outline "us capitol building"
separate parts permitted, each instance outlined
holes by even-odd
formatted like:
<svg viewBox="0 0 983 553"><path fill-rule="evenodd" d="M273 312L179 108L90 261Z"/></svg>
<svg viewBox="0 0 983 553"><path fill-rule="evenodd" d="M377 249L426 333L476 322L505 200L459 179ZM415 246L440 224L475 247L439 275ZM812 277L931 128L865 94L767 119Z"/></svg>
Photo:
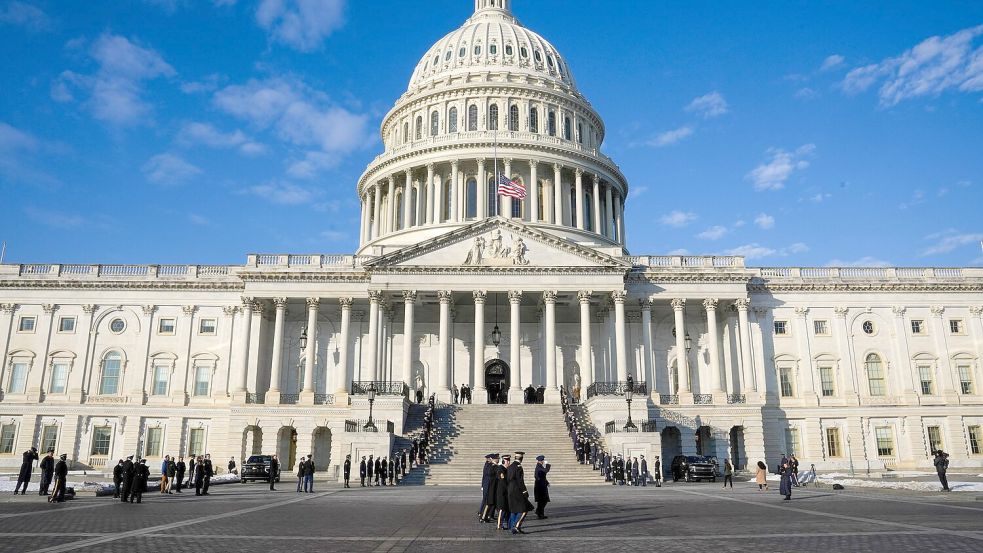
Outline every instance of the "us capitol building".
<svg viewBox="0 0 983 553"><path fill-rule="evenodd" d="M250 254L243 265L0 264L0 466L14 467L31 444L67 453L77 467L103 468L130 453L149 457L151 467L165 454L209 453L217 460L276 451L286 460L312 451L324 470L337 471L346 454L385 454L403 433L417 390L450 402L451 386L472 385L475 403L500 403L504 418L528 385L545 387L545 403L559 404L561 388L576 390L608 446L630 454L700 453L737 459L738 467L791 452L822 470L928 468L935 448L950 452L952 467L983 467L983 373L983 269L914 267L861 268L749 267L736 256L628 255L624 207L630 186L615 162L601 152L605 123L577 87L569 62L546 40L517 22L508 0L476 0L473 16L426 51L414 69L408 87L380 124L384 151L371 162L355 186L362 205L359 249L349 254ZM496 195L495 167L525 187L523 200ZM635 381L631 415L643 432L623 433L628 376ZM378 390L372 409L379 433L361 432L370 410L368 387Z"/></svg>

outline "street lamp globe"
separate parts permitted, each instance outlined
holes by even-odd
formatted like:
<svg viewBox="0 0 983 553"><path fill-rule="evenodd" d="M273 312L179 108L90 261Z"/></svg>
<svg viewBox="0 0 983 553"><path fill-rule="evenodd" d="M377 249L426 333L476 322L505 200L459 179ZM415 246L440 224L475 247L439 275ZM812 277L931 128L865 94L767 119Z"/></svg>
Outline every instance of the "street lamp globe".
<svg viewBox="0 0 983 553"><path fill-rule="evenodd" d="M305 350L307 345L308 338L307 333L307 328L305 327L302 332L299 338L299 344L301 350Z"/></svg>

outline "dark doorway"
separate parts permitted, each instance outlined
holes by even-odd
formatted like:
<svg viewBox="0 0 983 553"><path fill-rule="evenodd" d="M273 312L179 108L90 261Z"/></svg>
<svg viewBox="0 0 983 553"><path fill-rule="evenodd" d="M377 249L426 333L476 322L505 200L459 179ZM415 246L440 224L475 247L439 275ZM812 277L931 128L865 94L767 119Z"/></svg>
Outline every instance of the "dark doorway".
<svg viewBox="0 0 983 553"><path fill-rule="evenodd" d="M485 376L485 383L487 391L489 404L508 404L508 392L510 384L510 373L509 366L503 361L499 359L495 359L486 363Z"/></svg>

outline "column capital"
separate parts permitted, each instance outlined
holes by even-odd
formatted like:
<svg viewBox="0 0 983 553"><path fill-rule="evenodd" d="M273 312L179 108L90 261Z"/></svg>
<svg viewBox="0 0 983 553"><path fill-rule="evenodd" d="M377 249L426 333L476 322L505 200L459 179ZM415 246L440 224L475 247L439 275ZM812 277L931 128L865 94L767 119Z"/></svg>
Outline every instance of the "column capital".
<svg viewBox="0 0 983 553"><path fill-rule="evenodd" d="M674 311L681 311L685 308L686 300L685 298L673 298L670 303Z"/></svg>
<svg viewBox="0 0 983 553"><path fill-rule="evenodd" d="M98 308L98 306L94 304L83 304L82 307L84 314L93 314ZM11 307L11 312L16 308L16 304L6 304ZM0 310L4 310L1 307Z"/></svg>
<svg viewBox="0 0 983 553"><path fill-rule="evenodd" d="M456 172L458 168L460 163L460 159L452 159L451 162L452 169Z"/></svg>
<svg viewBox="0 0 983 553"><path fill-rule="evenodd" d="M472 293L475 304L484 304L486 300L487 294L486 290L474 290Z"/></svg>
<svg viewBox="0 0 983 553"><path fill-rule="evenodd" d="M417 298L417 290L405 290L401 292L405 303L414 303Z"/></svg>
<svg viewBox="0 0 983 553"><path fill-rule="evenodd" d="M611 297L613 301L617 304L623 304L627 296L627 292L624 290L615 290L611 292Z"/></svg>
<svg viewBox="0 0 983 553"><path fill-rule="evenodd" d="M252 310L255 302L255 298L250 296L241 296L240 299L243 310Z"/></svg>
<svg viewBox="0 0 983 553"><path fill-rule="evenodd" d="M198 309L198 305L184 305L186 306L182 306L182 312L186 315L190 316L194 314Z"/></svg>
<svg viewBox="0 0 983 553"><path fill-rule="evenodd" d="M553 163L552 165L555 172L557 172L561 171L562 167L562 165L558 163Z"/></svg>
<svg viewBox="0 0 983 553"><path fill-rule="evenodd" d="M834 309L834 313L837 317L841 318L845 318L849 311L849 308L844 306L835 306Z"/></svg>
<svg viewBox="0 0 983 553"><path fill-rule="evenodd" d="M972 315L977 316L983 315L983 306L971 306L970 305L969 310Z"/></svg>
<svg viewBox="0 0 983 553"><path fill-rule="evenodd" d="M545 303L550 304L555 304L557 296L557 290L544 290L542 296L543 294L543 299Z"/></svg>
<svg viewBox="0 0 983 553"><path fill-rule="evenodd" d="M142 311L144 315L152 315L157 308L156 305L152 305L148 304L149 305L145 305L141 306Z"/></svg>
<svg viewBox="0 0 983 553"><path fill-rule="evenodd" d="M43 312L47 314L52 314L56 311L58 310L59 306L56 304L43 304L42 307Z"/></svg>
<svg viewBox="0 0 983 553"><path fill-rule="evenodd" d="M386 181L387 185L393 185L394 181L395 175L391 175L386 178ZM408 169L405 171L407 175L411 174L411 169Z"/></svg>
<svg viewBox="0 0 983 553"><path fill-rule="evenodd" d="M482 158L476 159L479 170L483 170L485 164L485 160Z"/></svg>
<svg viewBox="0 0 983 553"><path fill-rule="evenodd" d="M507 166L511 166L511 164L513 160L514 159L510 157L502 159Z"/></svg>
<svg viewBox="0 0 983 553"><path fill-rule="evenodd" d="M581 304L590 302L593 294L592 290L579 290L578 293L578 299Z"/></svg>
<svg viewBox="0 0 983 553"><path fill-rule="evenodd" d="M592 175L593 180L596 186L600 184L600 176L598 173L594 173Z"/></svg>
<svg viewBox="0 0 983 553"><path fill-rule="evenodd" d="M272 300L274 305L277 310L285 309L288 299L285 297L274 297Z"/></svg>
<svg viewBox="0 0 983 553"><path fill-rule="evenodd" d="M509 290L507 296L508 294L508 299L510 303L520 303L522 296L522 290Z"/></svg>
<svg viewBox="0 0 983 553"><path fill-rule="evenodd" d="M584 170L583 169L579 167L575 167L574 172L575 170L575 175L577 178L581 178L584 172Z"/></svg>
<svg viewBox="0 0 983 553"><path fill-rule="evenodd" d="M739 298L733 302L733 306L739 311L747 311L750 306L750 300L747 298Z"/></svg>
<svg viewBox="0 0 983 553"><path fill-rule="evenodd" d="M339 297L338 300L342 310L346 310L351 309L354 301L353 297Z"/></svg>
<svg viewBox="0 0 983 553"><path fill-rule="evenodd" d="M382 296L381 292L377 290L369 290L368 293L370 302L377 303L381 300Z"/></svg>
<svg viewBox="0 0 983 553"><path fill-rule="evenodd" d="M440 304L450 304L452 301L452 292L449 290L439 290L437 293Z"/></svg>
<svg viewBox="0 0 983 553"><path fill-rule="evenodd" d="M429 173L431 173L434 171L435 167L435 163L431 162L430 162L426 164L426 168Z"/></svg>
<svg viewBox="0 0 983 553"><path fill-rule="evenodd" d="M226 316L231 317L237 312L240 310L239 306L231 305L229 306L224 306L223 308L223 312Z"/></svg>
<svg viewBox="0 0 983 553"><path fill-rule="evenodd" d="M937 317L941 318L945 310L945 306L936 305L935 306L931 306L930 310L932 314L936 317Z"/></svg>
<svg viewBox="0 0 983 553"><path fill-rule="evenodd" d="M319 308L320 298L316 297L309 297L311 298L306 298L306 305L307 305L309 309L315 309Z"/></svg>
<svg viewBox="0 0 983 553"><path fill-rule="evenodd" d="M804 318L807 316L809 309L808 307L803 307L799 306L801 307L795 307L794 310L795 314L799 317Z"/></svg>
<svg viewBox="0 0 983 553"><path fill-rule="evenodd" d="M892 307L892 311L895 315L895 316L899 318L903 318L905 314L906 310L906 306L904 306L897 305Z"/></svg>
<svg viewBox="0 0 983 553"><path fill-rule="evenodd" d="M718 305L718 298L707 298L703 300L702 304L705 310L710 311L716 310Z"/></svg>
<svg viewBox="0 0 983 553"><path fill-rule="evenodd" d="M651 310L652 302L650 298L646 297L644 298L640 298L638 301L640 307L643 311L647 310Z"/></svg>

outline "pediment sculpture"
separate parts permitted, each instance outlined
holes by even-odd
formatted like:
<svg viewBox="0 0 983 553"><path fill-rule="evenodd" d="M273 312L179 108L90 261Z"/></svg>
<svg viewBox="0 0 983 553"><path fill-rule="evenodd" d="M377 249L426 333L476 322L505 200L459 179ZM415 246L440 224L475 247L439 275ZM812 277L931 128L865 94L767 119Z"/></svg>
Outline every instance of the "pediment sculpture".
<svg viewBox="0 0 983 553"><path fill-rule="evenodd" d="M501 229L495 229L490 232L487 239L483 236L475 237L474 242L468 252L463 264L471 266L505 266L509 265L520 266L528 265L529 261L526 257L528 248L522 238L513 234L511 236L511 244L507 246L504 244Z"/></svg>

